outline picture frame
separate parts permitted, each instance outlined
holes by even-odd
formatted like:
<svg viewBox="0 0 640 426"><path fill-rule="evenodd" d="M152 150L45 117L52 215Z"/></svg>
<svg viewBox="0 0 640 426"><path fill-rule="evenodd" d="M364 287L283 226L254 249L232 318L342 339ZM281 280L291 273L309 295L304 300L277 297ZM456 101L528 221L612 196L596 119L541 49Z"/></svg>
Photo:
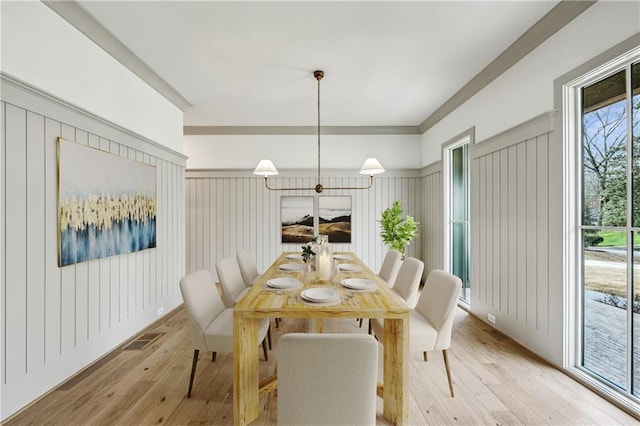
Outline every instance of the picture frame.
<svg viewBox="0 0 640 426"><path fill-rule="evenodd" d="M58 137L57 142L58 176L58 263L60 267L105 257L131 253L156 247L156 170L155 166L120 156L85 145L80 144Z"/></svg>
<svg viewBox="0 0 640 426"><path fill-rule="evenodd" d="M318 233L322 235L328 235L328 241L331 243L351 243L352 239L351 234L352 229L351 224L351 219L352 215L351 208L351 196L318 196Z"/></svg>
<svg viewBox="0 0 640 426"><path fill-rule="evenodd" d="M314 197L310 196L281 196L281 243L307 243L314 237Z"/></svg>

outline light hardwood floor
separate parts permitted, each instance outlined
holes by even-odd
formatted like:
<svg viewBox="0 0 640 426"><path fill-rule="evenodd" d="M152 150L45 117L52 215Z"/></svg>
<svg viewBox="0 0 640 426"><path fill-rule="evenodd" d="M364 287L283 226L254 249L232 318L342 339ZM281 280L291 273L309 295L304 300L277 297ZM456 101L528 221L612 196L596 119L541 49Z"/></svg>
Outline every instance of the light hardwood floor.
<svg viewBox="0 0 640 426"><path fill-rule="evenodd" d="M449 353L456 397L450 398L441 353L430 353L428 362L424 362L420 353L410 354L410 425L442 424L554 424L638 424L638 420L628 415L468 313L459 309L455 317L453 340ZM144 332L160 332L164 334L142 350L116 350L7 421L5 425L44 424L119 424L226 425L232 423L232 359L230 354L218 354L216 362L211 362L211 354L201 352L191 400L186 397L192 354L189 330L184 310L180 308ZM275 350L279 336L284 332L307 331L312 325L311 320L287 320L277 329L272 327L274 347L268 362L260 361L261 378L273 374L275 366ZM271 394L261 400L261 414L255 425L276 425L277 394ZM325 323L325 331L362 331L353 320L333 320ZM382 402L378 400L378 424L387 424L382 418Z"/></svg>

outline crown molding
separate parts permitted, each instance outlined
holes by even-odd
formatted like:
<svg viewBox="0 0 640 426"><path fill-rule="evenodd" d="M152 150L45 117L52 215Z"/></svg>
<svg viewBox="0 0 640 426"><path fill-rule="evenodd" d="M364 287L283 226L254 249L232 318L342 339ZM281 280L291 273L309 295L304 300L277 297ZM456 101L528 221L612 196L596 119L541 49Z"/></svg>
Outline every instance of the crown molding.
<svg viewBox="0 0 640 426"><path fill-rule="evenodd" d="M118 143L122 143L151 155L180 165L185 168L187 156L170 148L93 113L2 71L0 71L0 100L20 107L75 127L81 128L85 130ZM139 146L140 143L145 143L146 147Z"/></svg>
<svg viewBox="0 0 640 426"><path fill-rule="evenodd" d="M244 178L258 181L262 186L263 176L253 175L253 169L243 169L239 168L227 169L212 168L208 169L195 168L185 170L185 179L211 178L214 177L225 177ZM354 169L322 169L323 175L322 179L337 178L348 178L368 180L368 176L360 174ZM279 174L269 179L294 178L307 178L315 180L317 176L315 169L279 169ZM382 180L392 178L421 178L420 169L410 169L400 169L386 170L384 174L376 175L375 180Z"/></svg>
<svg viewBox="0 0 640 426"><path fill-rule="evenodd" d="M121 42L79 4L74 1L56 1L44 0L42 2L95 43L146 83L181 110L184 111L192 106L187 100Z"/></svg>
<svg viewBox="0 0 640 426"><path fill-rule="evenodd" d="M563 0L550 11L520 37L486 67L436 110L419 125L421 133L425 132L463 104L540 45L559 30L565 26L597 1L583 1Z"/></svg>
<svg viewBox="0 0 640 426"><path fill-rule="evenodd" d="M596 2L595 0L561 0L558 4L464 86L417 126L328 126L322 128L324 134L348 135L353 134L375 135L402 134L422 134L432 127L476 94ZM190 103L116 38L75 1L62 1L42 0L45 4L148 84L183 111L191 107ZM318 128L311 126L184 126L184 135L254 135L285 134L298 135L315 134Z"/></svg>
<svg viewBox="0 0 640 426"><path fill-rule="evenodd" d="M184 126L183 135L317 135L317 126ZM421 133L418 126L321 126L321 134L326 135L420 135Z"/></svg>

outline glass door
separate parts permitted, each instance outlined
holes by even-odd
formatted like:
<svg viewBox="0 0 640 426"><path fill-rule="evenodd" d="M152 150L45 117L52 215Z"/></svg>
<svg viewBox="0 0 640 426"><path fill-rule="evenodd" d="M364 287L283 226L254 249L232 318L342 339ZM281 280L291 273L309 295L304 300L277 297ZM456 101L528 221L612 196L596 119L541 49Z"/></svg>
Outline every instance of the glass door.
<svg viewBox="0 0 640 426"><path fill-rule="evenodd" d="M467 138L461 143L449 149L449 221L448 225L449 231L449 271L462 280L462 287L460 295L460 299L466 303L470 303L471 297L470 279L469 246L470 231L469 226L469 143Z"/></svg>
<svg viewBox="0 0 640 426"><path fill-rule="evenodd" d="M581 91L582 194L581 207L580 241L582 266L581 352L581 367L606 384L636 398L640 396L640 321L638 317L640 308L640 147L640 63L626 65L609 75L583 87Z"/></svg>

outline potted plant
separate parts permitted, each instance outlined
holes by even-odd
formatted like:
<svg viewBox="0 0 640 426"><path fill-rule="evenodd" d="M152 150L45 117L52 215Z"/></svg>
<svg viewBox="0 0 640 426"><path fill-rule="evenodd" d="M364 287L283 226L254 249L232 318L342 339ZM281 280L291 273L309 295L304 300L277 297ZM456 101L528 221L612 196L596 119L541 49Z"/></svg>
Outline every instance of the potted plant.
<svg viewBox="0 0 640 426"><path fill-rule="evenodd" d="M406 247L418 235L417 231L419 223L415 221L413 217L408 215L404 217L402 207L400 201L396 200L391 206L382 212L380 223L381 225L381 236L384 244L390 248L400 251L404 258Z"/></svg>

